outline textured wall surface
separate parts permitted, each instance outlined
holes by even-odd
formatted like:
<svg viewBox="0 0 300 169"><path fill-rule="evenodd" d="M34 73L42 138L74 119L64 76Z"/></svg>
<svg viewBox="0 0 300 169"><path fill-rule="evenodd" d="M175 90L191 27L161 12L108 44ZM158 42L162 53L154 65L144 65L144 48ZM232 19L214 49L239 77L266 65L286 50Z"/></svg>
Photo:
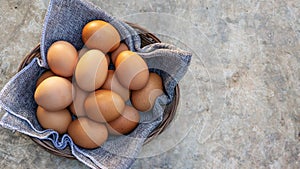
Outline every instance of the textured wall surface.
<svg viewBox="0 0 300 169"><path fill-rule="evenodd" d="M226 1L214 0L163 0L129 0L125 1L107 0L91 0L97 5L113 15L119 18L142 25L155 34L162 40L193 52L194 56L189 70L180 83L181 93L181 101L174 121L168 129L159 137L145 146L132 168L250 168L300 168L300 13L300 3L296 0L279 1L239 0ZM39 43L47 4L41 0L0 0L0 42L0 87L1 89L16 72L21 59L33 48ZM0 128L0 168L87 168L77 160L70 160L50 154L35 144L25 135L5 129Z"/></svg>

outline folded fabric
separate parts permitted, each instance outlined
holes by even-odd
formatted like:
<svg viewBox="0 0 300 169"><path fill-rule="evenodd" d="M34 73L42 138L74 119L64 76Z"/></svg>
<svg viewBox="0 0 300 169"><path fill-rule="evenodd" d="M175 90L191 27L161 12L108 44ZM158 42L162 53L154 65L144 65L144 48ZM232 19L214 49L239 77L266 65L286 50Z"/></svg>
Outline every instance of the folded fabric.
<svg viewBox="0 0 300 169"><path fill-rule="evenodd" d="M41 43L41 59L35 58L9 81L0 92L0 106L7 112L0 121L0 125L6 128L18 131L27 135L41 139L50 140L57 149L63 149L69 145L73 154L77 159L92 168L129 168L132 164L140 151L146 138L159 124L162 120L165 105L171 102L174 94L174 88L186 72L190 63L191 57L190 53L179 49L172 45L160 43L152 44L145 47L141 48L141 40L137 32L127 24L110 15L101 9L86 1L82 0L51 0L47 12L43 29ZM97 149L89 150L78 147L73 143L71 138L66 134L61 136L55 131L42 129L37 120L35 114L37 106L33 97L35 89L36 80L48 67L46 57L46 52L52 43L59 40L64 40L73 44L77 49L81 49L83 45L81 38L81 32L84 25L90 21L98 19L103 20L112 24L119 32L122 38L132 51L139 53L145 60L151 70L161 75L165 90L165 95L160 96L156 101L152 112L142 117L140 123L136 129L128 135L110 139Z"/></svg>

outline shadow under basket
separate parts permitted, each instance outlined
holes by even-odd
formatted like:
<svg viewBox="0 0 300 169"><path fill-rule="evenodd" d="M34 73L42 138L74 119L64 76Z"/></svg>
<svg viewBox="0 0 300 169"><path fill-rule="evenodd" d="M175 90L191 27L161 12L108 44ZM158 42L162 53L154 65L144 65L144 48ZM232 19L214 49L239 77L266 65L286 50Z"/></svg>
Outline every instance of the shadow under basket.
<svg viewBox="0 0 300 169"><path fill-rule="evenodd" d="M179 101L180 93L178 84L177 86L176 84L174 96L172 102L167 105L166 106L163 115L163 119L159 126L154 130L152 131L145 141L144 144L146 144L156 137L161 133L164 131L174 118ZM75 158L72 154L69 146L62 150L56 149L53 145L51 141L45 140L41 140L37 138L33 137L31 137L32 140L39 145L44 148L51 153L56 155L73 159ZM136 30L141 38L142 46L143 47L150 44L156 43L160 43L161 41L155 36L154 35L138 25L131 23L127 23ZM26 66L26 65L30 63L33 58L41 58L40 51L40 45L39 45L31 51L23 60L19 67L19 71Z"/></svg>

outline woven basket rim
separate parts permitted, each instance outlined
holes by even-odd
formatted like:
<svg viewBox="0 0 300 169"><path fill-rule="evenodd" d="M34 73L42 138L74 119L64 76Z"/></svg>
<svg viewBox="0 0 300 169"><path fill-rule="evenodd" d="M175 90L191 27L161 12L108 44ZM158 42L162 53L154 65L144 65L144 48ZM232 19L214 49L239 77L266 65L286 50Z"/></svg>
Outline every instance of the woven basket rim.
<svg viewBox="0 0 300 169"><path fill-rule="evenodd" d="M166 106L163 115L163 119L162 121L157 128L152 131L147 138L144 143L144 145L148 143L155 138L160 134L167 128L174 118L176 113L176 110L178 106L180 95L180 91L178 83L175 88L173 101L167 105ZM51 141L47 140L41 140L35 137L28 136L35 142L35 143L42 147L49 152L55 155L64 157L72 159L75 159L74 154L73 156L70 149L68 145L64 150L59 150L54 147ZM145 46L154 43L160 43L161 41L153 34L149 32L144 28L143 28L137 24L126 22L128 24L136 30L141 38L142 46ZM40 51L40 44L39 44L27 54L22 61L18 69L18 71L19 71L32 61L32 59L37 58L41 58Z"/></svg>

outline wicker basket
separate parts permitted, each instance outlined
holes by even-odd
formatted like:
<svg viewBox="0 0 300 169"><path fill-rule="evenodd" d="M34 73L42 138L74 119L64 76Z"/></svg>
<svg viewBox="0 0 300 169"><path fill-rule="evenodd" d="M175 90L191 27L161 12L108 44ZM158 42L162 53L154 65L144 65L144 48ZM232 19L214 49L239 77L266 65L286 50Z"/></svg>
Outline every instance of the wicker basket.
<svg viewBox="0 0 300 169"><path fill-rule="evenodd" d="M146 140L144 144L148 143L149 142L163 132L173 119L175 115L179 100L180 93L178 84L175 89L174 97L171 103L167 105L164 111L163 118L163 119L159 126L153 131L150 134ZM39 145L44 148L51 153L56 155L74 159L75 157L73 156L69 147L67 147L63 150L60 150L56 149L50 141L37 139L38 138L31 137L31 139ZM157 37L150 33L145 29L141 27L138 25L131 23L127 23L132 27L138 32L140 37L141 37L142 47L153 43L159 43L161 42ZM41 58L40 51L40 45L39 45L33 49L23 60L19 67L19 71L23 68L28 64L29 64L32 59L36 57Z"/></svg>

